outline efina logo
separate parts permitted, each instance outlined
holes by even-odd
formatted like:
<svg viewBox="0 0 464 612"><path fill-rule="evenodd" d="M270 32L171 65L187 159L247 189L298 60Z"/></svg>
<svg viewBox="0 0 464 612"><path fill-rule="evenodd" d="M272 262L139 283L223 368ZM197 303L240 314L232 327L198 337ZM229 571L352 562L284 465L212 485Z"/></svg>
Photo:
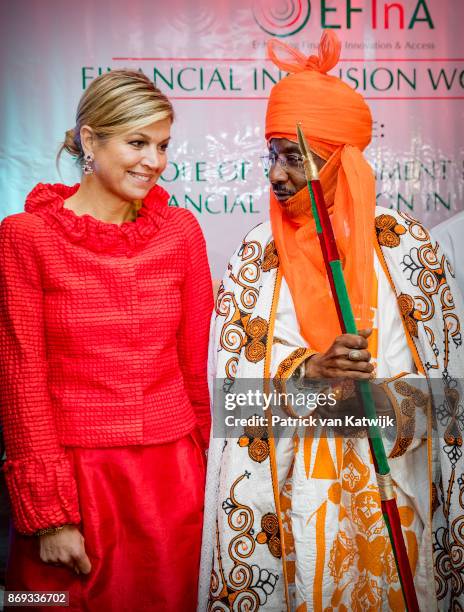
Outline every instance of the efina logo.
<svg viewBox="0 0 464 612"><path fill-rule="evenodd" d="M311 4L310 0L255 0L253 4L253 16L258 26L264 31L272 36L281 37L287 37L296 34L305 26L309 19L311 10Z"/></svg>
<svg viewBox="0 0 464 612"><path fill-rule="evenodd" d="M361 24L374 30L405 29L434 29L434 24L427 0L403 0L399 2L389 2L385 0L360 0L356 3L351 0L342 0L331 6L327 6L327 0L312 1L317 13L312 18L320 21L320 28L345 29L349 30ZM297 33L308 23L311 13L311 0L254 0L253 7L254 20L261 29L272 36L281 37L287 37Z"/></svg>

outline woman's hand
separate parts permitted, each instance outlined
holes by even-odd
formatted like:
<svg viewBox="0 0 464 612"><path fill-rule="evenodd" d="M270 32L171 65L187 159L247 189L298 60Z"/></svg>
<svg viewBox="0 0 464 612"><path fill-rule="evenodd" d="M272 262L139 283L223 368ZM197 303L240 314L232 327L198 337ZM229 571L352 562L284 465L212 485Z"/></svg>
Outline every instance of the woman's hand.
<svg viewBox="0 0 464 612"><path fill-rule="evenodd" d="M84 543L84 539L78 528L73 525L66 525L62 530L52 534L47 534L40 536L40 557L43 562L53 564L60 564L65 566L79 574L88 574L91 570L91 563L85 551Z"/></svg>
<svg viewBox="0 0 464 612"><path fill-rule="evenodd" d="M358 335L352 334L344 334L337 337L329 349L324 353L318 353L314 355L306 362L305 371L306 378L317 378L321 379L332 378L347 378L357 380L370 380L374 367L370 362L371 356L367 348L367 338L372 334L372 328L358 331ZM356 356L357 360L349 359L350 351L352 356Z"/></svg>

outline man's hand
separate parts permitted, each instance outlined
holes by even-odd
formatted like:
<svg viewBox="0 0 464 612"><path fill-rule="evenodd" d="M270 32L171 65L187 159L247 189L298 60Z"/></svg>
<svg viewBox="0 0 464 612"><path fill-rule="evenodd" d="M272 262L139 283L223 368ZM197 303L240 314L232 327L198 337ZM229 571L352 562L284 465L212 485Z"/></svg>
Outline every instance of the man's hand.
<svg viewBox="0 0 464 612"><path fill-rule="evenodd" d="M344 334L337 337L329 349L324 353L318 353L312 356L306 363L305 370L306 368L305 376L308 378L317 378L321 379L334 378L347 378L357 380L370 380L374 367L370 362L371 356L367 348L367 338L372 334L372 329L359 330L358 335L352 334ZM359 359L355 361L347 357L353 349L357 351Z"/></svg>
<svg viewBox="0 0 464 612"><path fill-rule="evenodd" d="M84 543L84 539L78 528L72 525L68 525L56 533L40 536L40 557L42 561L46 563L63 565L74 571L78 574L88 574L91 570L91 563L85 551Z"/></svg>

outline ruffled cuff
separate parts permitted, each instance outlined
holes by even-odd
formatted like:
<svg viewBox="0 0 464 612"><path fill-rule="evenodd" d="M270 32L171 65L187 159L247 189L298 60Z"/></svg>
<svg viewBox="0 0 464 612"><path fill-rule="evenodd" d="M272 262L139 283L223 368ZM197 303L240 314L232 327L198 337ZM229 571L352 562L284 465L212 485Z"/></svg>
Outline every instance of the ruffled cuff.
<svg viewBox="0 0 464 612"><path fill-rule="evenodd" d="M41 529L68 524L80 524L80 517L78 501L77 488L70 462L64 454L58 455L48 455L20 460L7 460L3 468L11 500L14 525L19 533L30 535Z"/></svg>

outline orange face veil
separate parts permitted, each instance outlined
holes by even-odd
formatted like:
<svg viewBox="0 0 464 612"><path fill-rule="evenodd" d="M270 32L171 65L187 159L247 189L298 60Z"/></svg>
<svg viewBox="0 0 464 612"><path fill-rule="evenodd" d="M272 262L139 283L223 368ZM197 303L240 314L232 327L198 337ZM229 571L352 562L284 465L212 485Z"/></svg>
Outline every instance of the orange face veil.
<svg viewBox="0 0 464 612"><path fill-rule="evenodd" d="M338 78L325 74L337 64L340 53L340 41L333 30L325 30L322 35L317 56L308 57L278 40L269 40L268 49L269 57L281 69L291 73L274 86L270 95L266 117L266 139L285 138L297 143L296 126L299 122L311 149L326 161L320 175L321 185L329 211L342 261L349 294L359 329L372 325L373 240L375 205L375 182L373 173L362 152L371 140L372 118L368 107L361 96ZM282 271L290 290L302 334L314 350L325 352L341 332L310 208L309 195L306 187L281 206L271 191L270 200L271 224Z"/></svg>

